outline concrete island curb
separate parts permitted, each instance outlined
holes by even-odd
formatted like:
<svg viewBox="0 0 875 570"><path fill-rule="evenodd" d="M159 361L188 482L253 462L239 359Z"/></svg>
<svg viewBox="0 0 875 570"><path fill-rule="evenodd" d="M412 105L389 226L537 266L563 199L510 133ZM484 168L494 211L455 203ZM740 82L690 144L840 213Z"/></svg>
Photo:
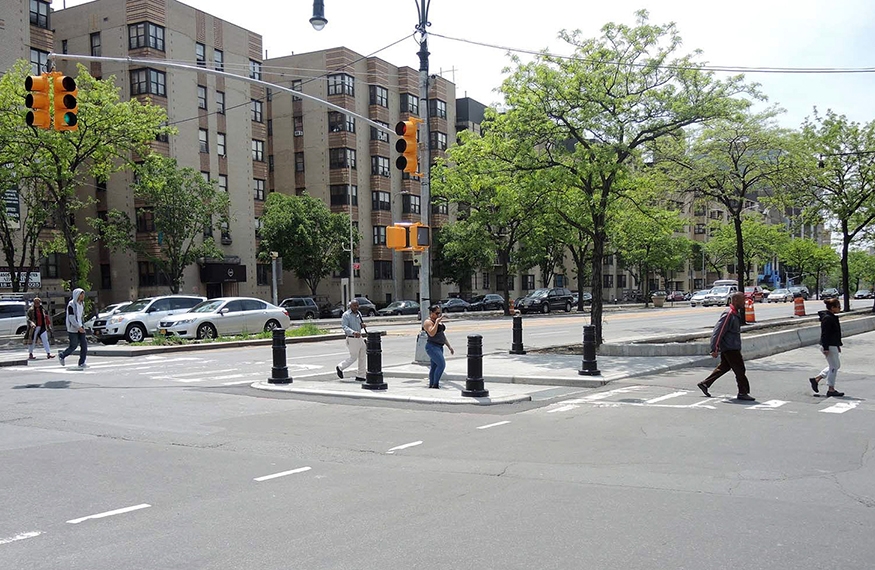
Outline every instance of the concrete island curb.
<svg viewBox="0 0 875 570"><path fill-rule="evenodd" d="M253 346L268 346L272 344L272 339L245 340L224 342L212 342L201 344L166 345L158 346L131 346L104 348L89 346L88 355L114 357L128 357L178 352L212 350ZM326 340L338 340L346 337L342 332L322 335L291 337L286 337L286 344L308 343Z"/></svg>

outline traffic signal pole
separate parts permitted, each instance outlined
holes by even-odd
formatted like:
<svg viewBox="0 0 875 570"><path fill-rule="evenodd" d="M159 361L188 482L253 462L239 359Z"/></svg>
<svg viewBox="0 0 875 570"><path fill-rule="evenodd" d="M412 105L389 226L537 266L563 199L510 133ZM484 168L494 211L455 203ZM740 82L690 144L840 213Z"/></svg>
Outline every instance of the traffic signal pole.
<svg viewBox="0 0 875 570"><path fill-rule="evenodd" d="M427 18L431 0L417 0L419 22L416 28L420 36L420 49L418 53L420 61L419 77L420 81L420 103L421 115L424 119L421 132L425 150L420 170L421 174L421 222L425 227L430 227L431 206L430 197L430 129L428 97L429 63L429 55L427 37L427 27L431 25ZM430 304L431 248L427 248L422 254L419 279L420 287L420 311L421 322L429 316L428 308Z"/></svg>

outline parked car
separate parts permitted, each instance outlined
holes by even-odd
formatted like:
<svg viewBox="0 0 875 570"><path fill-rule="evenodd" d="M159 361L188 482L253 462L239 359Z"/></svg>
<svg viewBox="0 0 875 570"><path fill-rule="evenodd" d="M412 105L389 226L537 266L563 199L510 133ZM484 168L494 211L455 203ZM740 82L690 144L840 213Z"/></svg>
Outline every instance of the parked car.
<svg viewBox="0 0 875 570"><path fill-rule="evenodd" d="M443 313L458 312L466 312L470 310L470 304L466 301L460 298L453 298L440 301Z"/></svg>
<svg viewBox="0 0 875 570"><path fill-rule="evenodd" d="M385 307L377 311L377 314L382 316L397 315L415 315L420 313L420 305L418 302L409 300L400 300L398 301L394 301Z"/></svg>
<svg viewBox="0 0 875 570"><path fill-rule="evenodd" d="M749 298L756 302L762 303L765 299L765 295L762 288L758 286L746 286L744 290L746 300Z"/></svg>
<svg viewBox="0 0 875 570"><path fill-rule="evenodd" d="M583 300L584 306L591 305L592 303L592 294L589 292L583 292ZM572 294L572 302L573 306L577 307L579 303L579 293L575 291Z"/></svg>
<svg viewBox="0 0 875 570"><path fill-rule="evenodd" d="M279 328L284 329L288 328L291 322L287 310L256 298L238 297L226 297L207 300L194 307L188 312L164 318L159 323L158 334L189 339L210 339L222 336L269 331Z"/></svg>
<svg viewBox="0 0 875 570"><path fill-rule="evenodd" d="M806 286L792 286L788 287L789 291L795 296L797 295L801 296L804 300L808 300L810 296L810 292Z"/></svg>
<svg viewBox="0 0 875 570"><path fill-rule="evenodd" d="M373 302L371 302L367 297L354 297L359 303L359 307L360 313L364 316L371 317L377 315L377 309ZM340 318L347 308L341 303L339 303L331 309L329 316L332 318Z"/></svg>
<svg viewBox="0 0 875 570"><path fill-rule="evenodd" d="M873 298L873 292L869 290L865 289L861 289L856 291L854 295L854 299L869 299Z"/></svg>
<svg viewBox="0 0 875 570"><path fill-rule="evenodd" d="M776 289L770 292L769 296L766 298L766 302L771 303L788 302L793 300L793 293L789 289L785 288L779 288L781 289Z"/></svg>
<svg viewBox="0 0 875 570"><path fill-rule="evenodd" d="M112 345L123 339L129 342L141 342L147 337L156 334L159 322L173 315L185 312L207 299L199 296L179 295L170 295L145 298L133 302L106 319L96 319L93 325L93 331L98 340L104 344Z"/></svg>
<svg viewBox="0 0 875 570"><path fill-rule="evenodd" d="M23 301L0 301L0 335L24 335L27 329L27 316L26 318L27 304Z"/></svg>
<svg viewBox="0 0 875 570"><path fill-rule="evenodd" d="M828 288L821 291L820 296L821 299L839 298L840 294L839 290L835 288Z"/></svg>
<svg viewBox="0 0 875 570"><path fill-rule="evenodd" d="M710 292L705 296L702 302L703 306L724 305L730 305L732 295L737 292L737 288L734 286L724 285L712 288Z"/></svg>
<svg viewBox="0 0 875 570"><path fill-rule="evenodd" d="M524 314L528 312L536 312L547 313L553 310L564 310L570 313L573 305L572 301L573 297L570 291L566 288L554 288L548 289L545 288L541 289L536 289L520 300L517 308Z"/></svg>
<svg viewBox="0 0 875 570"><path fill-rule="evenodd" d="M687 300L686 295L683 291L672 291L667 295L666 300L671 301L683 301Z"/></svg>
<svg viewBox="0 0 875 570"><path fill-rule="evenodd" d="M497 310L504 310L505 306L505 301L502 295L495 294L487 294L473 297L470 302L470 310L474 311Z"/></svg>
<svg viewBox="0 0 875 570"><path fill-rule="evenodd" d="M694 307L698 305L703 305L705 297L711 292L711 289L706 289L704 290L696 291L689 299L691 307Z"/></svg>
<svg viewBox="0 0 875 570"><path fill-rule="evenodd" d="M316 318L320 315L320 310L313 297L291 297L285 299L280 303L280 307L286 310L290 319L304 319L308 320Z"/></svg>
<svg viewBox="0 0 875 570"><path fill-rule="evenodd" d="M87 333L94 334L94 324L98 319L105 320L118 312L123 308L131 304L130 300L122 302L108 305L96 315L84 323L84 327ZM104 324L101 328L105 328Z"/></svg>

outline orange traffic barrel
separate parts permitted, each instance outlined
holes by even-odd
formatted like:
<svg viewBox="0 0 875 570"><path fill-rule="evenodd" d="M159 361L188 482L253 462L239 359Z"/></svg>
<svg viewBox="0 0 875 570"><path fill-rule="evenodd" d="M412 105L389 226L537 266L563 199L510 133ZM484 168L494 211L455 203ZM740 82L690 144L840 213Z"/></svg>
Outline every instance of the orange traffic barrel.
<svg viewBox="0 0 875 570"><path fill-rule="evenodd" d="M806 316L804 301L803 296L799 295L794 298L794 316Z"/></svg>
<svg viewBox="0 0 875 570"><path fill-rule="evenodd" d="M756 323L755 316L754 302L752 298L745 298L745 323Z"/></svg>

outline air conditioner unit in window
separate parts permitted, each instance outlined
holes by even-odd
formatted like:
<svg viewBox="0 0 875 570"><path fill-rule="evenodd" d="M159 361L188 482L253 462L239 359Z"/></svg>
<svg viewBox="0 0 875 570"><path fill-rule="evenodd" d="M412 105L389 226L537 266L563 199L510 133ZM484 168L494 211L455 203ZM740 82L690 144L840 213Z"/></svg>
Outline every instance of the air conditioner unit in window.
<svg viewBox="0 0 875 570"><path fill-rule="evenodd" d="M294 132L294 136L303 136L303 131L301 130L295 130Z"/></svg>

